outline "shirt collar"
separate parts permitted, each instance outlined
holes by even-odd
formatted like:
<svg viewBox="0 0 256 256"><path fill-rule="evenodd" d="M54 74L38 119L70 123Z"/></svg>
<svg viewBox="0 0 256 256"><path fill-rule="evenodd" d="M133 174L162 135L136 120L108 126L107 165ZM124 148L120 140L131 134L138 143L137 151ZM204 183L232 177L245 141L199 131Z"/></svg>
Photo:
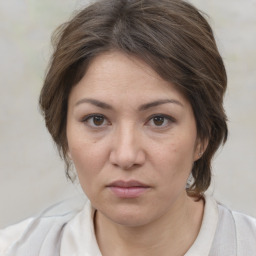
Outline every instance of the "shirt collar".
<svg viewBox="0 0 256 256"><path fill-rule="evenodd" d="M82 210L71 220L67 224L64 229L61 245L60 252L60 256L69 255L102 256L97 243L94 230L94 225L93 221L95 212L95 209L92 208L91 204L88 200Z"/></svg>
<svg viewBox="0 0 256 256"><path fill-rule="evenodd" d="M94 230L94 219L95 209L91 205L90 201L88 200L82 210L72 219L68 222L64 229L63 235L61 243L60 254L61 256L68 255L102 256L98 246ZM213 242L216 230L218 221L218 206L215 200L211 197L206 195L205 200L204 214L200 231L195 241L192 246L189 250L184 256L201 256L209 255L210 250Z"/></svg>
<svg viewBox="0 0 256 256"><path fill-rule="evenodd" d="M195 241L191 247L188 251L184 256L202 256L209 255L212 245L217 227L218 221L218 206L216 202L211 196L206 195L204 196L205 202L204 213L202 222L200 230L198 235Z"/></svg>

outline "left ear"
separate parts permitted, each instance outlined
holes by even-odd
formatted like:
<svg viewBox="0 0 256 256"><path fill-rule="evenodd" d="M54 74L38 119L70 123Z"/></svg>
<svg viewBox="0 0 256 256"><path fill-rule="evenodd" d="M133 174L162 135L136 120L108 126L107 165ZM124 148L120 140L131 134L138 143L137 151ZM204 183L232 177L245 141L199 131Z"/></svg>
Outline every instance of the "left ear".
<svg viewBox="0 0 256 256"><path fill-rule="evenodd" d="M208 139L203 140L202 141L199 137L196 142L194 154L194 161L196 161L202 157L206 149L207 149L208 143L209 142Z"/></svg>

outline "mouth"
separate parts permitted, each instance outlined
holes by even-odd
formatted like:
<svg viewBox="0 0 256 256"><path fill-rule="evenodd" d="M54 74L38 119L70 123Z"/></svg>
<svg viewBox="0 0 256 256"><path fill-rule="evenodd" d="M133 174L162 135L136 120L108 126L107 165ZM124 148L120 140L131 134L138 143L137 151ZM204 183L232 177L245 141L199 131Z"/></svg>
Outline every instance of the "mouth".
<svg viewBox="0 0 256 256"><path fill-rule="evenodd" d="M119 180L113 182L107 186L111 191L114 195L120 198L136 198L140 196L150 189L150 186L135 180L125 181Z"/></svg>

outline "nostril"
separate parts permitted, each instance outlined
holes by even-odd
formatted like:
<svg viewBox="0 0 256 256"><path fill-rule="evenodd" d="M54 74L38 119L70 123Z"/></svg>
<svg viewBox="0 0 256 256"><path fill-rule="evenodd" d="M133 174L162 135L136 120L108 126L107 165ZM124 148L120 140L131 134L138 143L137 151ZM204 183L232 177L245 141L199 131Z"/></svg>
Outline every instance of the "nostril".
<svg viewBox="0 0 256 256"><path fill-rule="evenodd" d="M130 126L127 122L126 125L119 126L114 135L111 142L112 146L110 153L110 161L114 166L118 166L121 169L126 170L130 170L136 168L142 164L145 158L143 151L143 146L139 137L138 131L134 125Z"/></svg>
<svg viewBox="0 0 256 256"><path fill-rule="evenodd" d="M123 153L119 151L112 151L110 155L110 163L116 167L119 167L120 169L127 170L132 170L141 166L145 161L145 155L141 150L137 150L137 151L130 152L126 152L126 154L123 154L124 152Z"/></svg>

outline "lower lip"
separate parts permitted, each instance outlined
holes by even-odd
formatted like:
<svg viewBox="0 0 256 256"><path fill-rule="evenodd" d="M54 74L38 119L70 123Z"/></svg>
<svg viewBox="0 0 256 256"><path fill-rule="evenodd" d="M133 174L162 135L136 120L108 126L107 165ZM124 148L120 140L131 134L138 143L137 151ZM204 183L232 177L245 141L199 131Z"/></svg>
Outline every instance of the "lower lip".
<svg viewBox="0 0 256 256"><path fill-rule="evenodd" d="M123 198L136 198L143 194L144 193L150 188L147 187L109 187L114 194L118 197Z"/></svg>

